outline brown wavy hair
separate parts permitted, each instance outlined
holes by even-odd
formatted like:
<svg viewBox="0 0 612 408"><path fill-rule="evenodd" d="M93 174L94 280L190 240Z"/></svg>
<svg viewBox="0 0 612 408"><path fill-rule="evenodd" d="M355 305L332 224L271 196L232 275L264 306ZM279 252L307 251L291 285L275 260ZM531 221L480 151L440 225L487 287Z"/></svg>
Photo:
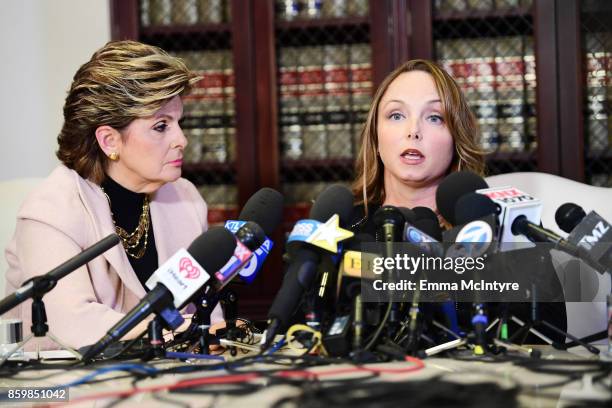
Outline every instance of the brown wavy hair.
<svg viewBox="0 0 612 408"><path fill-rule="evenodd" d="M187 68L183 61L168 54L160 48L133 41L110 42L94 53L90 60L79 68L74 77L63 108L64 122L58 138L59 149L56 154L60 161L69 168L74 170L82 177L100 184L105 176L105 169L109 160L100 147L95 136L95 131L99 126L107 125L119 130L123 129L135 119L149 117L175 96L184 95L199 78Z"/></svg>
<svg viewBox="0 0 612 408"><path fill-rule="evenodd" d="M448 173L463 170L469 170L483 176L485 171L484 151L477 145L478 126L475 118L460 88L453 78L437 64L427 60L417 59L408 61L389 74L382 82L375 94L361 136L362 141L355 165L355 171L356 177L352 185L352 191L357 200L357 204L364 204L367 213L368 202L379 205L383 203L385 198L384 183L384 165L378 155L377 115L380 102L391 82L404 73L417 70L429 73L433 79L442 102L443 113L446 123L454 142L454 154Z"/></svg>

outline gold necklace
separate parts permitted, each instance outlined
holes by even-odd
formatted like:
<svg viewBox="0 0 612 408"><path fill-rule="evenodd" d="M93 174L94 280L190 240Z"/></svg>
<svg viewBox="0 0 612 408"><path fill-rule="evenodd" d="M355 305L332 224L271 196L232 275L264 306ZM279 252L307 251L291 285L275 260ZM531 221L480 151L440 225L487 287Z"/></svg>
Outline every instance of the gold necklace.
<svg viewBox="0 0 612 408"><path fill-rule="evenodd" d="M136 228L132 233L128 233L126 230L116 224L113 213L111 209L111 216L116 232L122 240L122 244L127 254L135 259L140 259L144 254L146 250L148 242L148 233L150 222L149 203L149 199L148 195L145 195L142 208L142 212L139 218L139 222ZM109 208L111 208L111 199L102 187L101 188L109 203ZM144 241L141 246L141 241L144 236Z"/></svg>

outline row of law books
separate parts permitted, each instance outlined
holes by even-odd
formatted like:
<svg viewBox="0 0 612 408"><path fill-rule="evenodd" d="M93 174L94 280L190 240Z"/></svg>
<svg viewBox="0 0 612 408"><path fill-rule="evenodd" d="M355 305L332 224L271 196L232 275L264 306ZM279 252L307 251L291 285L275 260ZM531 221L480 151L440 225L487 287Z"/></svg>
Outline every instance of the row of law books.
<svg viewBox="0 0 612 408"><path fill-rule="evenodd" d="M369 44L342 44L299 47L282 47L278 49L279 117L281 148L281 158L287 160L345 159L354 157L356 153L356 145L371 102L372 81L371 49Z"/></svg>
<svg viewBox="0 0 612 408"><path fill-rule="evenodd" d="M305 20L323 18L342 18L356 16L367 16L369 12L369 0L276 0L276 18L281 21Z"/></svg>
<svg viewBox="0 0 612 408"><path fill-rule="evenodd" d="M454 78L462 89L477 118L480 129L480 146L488 152L530 152L537 149L535 99L536 75L532 36L512 36L506 37L467 39L447 39L435 41L436 59Z"/></svg>
<svg viewBox="0 0 612 408"><path fill-rule="evenodd" d="M236 184L202 184L198 186L198 190L206 202L208 209L208 220L210 226L222 225L226 220L237 219L238 215L238 190Z"/></svg>
<svg viewBox="0 0 612 408"><path fill-rule="evenodd" d="M584 61L586 81L585 96L586 107L585 112L585 129L586 141L585 150L589 153L595 154L612 153L612 107L612 52L609 46L612 42L612 33L586 33L584 40L585 50Z"/></svg>
<svg viewBox="0 0 612 408"><path fill-rule="evenodd" d="M184 99L184 106L183 117L181 125L189 141L185 153L185 163L192 163L204 162L233 163L235 156L235 99L234 76L231 51L227 50L220 51L186 51L173 53L174 55L184 60L187 66L202 78Z"/></svg>
<svg viewBox="0 0 612 408"><path fill-rule="evenodd" d="M217 24L230 21L231 17L231 0L140 0L139 4L140 22L142 27L151 27L176 25Z"/></svg>
<svg viewBox="0 0 612 408"><path fill-rule="evenodd" d="M504 11L519 8L519 7L528 8L532 6L533 0L434 0L434 12L436 13L443 14L456 12L487 11Z"/></svg>
<svg viewBox="0 0 612 408"><path fill-rule="evenodd" d="M139 0L140 24L144 27L179 25L216 24L231 21L231 0ZM361 17L369 15L369 0L277 0L275 6L276 18L281 21L303 20L325 18L343 18L357 16Z"/></svg>

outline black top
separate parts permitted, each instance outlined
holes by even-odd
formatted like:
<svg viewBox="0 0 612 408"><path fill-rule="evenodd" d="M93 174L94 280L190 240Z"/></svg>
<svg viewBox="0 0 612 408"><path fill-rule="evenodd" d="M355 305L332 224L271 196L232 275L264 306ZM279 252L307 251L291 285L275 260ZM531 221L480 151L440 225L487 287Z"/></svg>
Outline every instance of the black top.
<svg viewBox="0 0 612 408"><path fill-rule="evenodd" d="M368 205L368 215L366 218L365 211L365 207L362 205L355 205L350 220L350 225L347 227L356 234L359 233L366 233L372 235L374 238L376 235L376 227L373 220L373 213L381 206L376 206Z"/></svg>
<svg viewBox="0 0 612 408"><path fill-rule="evenodd" d="M104 190L110 199L112 213L115 224L130 233L137 228L142 212L142 208L146 194L133 192L125 188L107 176L101 185ZM158 267L158 256L155 244L152 222L150 217L146 250L141 258L136 259L126 254L130 263L143 287L148 291L145 283L148 279ZM143 243L144 237L142 237L141 243Z"/></svg>

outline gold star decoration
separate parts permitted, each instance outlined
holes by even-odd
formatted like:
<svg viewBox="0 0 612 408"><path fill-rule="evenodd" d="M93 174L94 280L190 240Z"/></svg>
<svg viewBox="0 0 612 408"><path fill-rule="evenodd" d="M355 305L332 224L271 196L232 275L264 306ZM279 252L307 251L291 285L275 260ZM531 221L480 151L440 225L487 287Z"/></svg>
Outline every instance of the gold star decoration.
<svg viewBox="0 0 612 408"><path fill-rule="evenodd" d="M355 234L348 230L343 229L339 227L339 216L335 214L326 222L319 225L312 235L308 238L307 242L324 249L333 253L337 253L338 249L338 242L342 241L351 237Z"/></svg>

